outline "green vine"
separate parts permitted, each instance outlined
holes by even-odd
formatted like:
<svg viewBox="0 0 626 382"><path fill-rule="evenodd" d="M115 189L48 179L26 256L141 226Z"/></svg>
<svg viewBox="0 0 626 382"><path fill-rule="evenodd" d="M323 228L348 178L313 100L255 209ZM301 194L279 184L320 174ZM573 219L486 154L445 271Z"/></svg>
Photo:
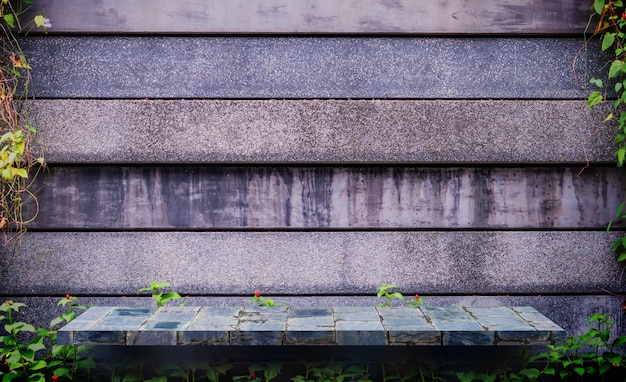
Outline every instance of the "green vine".
<svg viewBox="0 0 626 382"><path fill-rule="evenodd" d="M24 217L23 212L24 202L33 202L38 209L37 200L32 190L33 181L41 167L45 164L43 156L35 154L36 130L31 124L24 102L27 98L31 79L29 66L16 38L18 34L34 27L45 29L50 26L50 21L40 14L26 24L22 24L21 16L32 6L32 0L20 0L16 1L0 0L0 230L5 248L15 248L19 245L27 223L36 217L37 212L32 216Z"/></svg>
<svg viewBox="0 0 626 382"><path fill-rule="evenodd" d="M618 167L623 167L626 158L626 49L624 44L626 24L626 11L622 0L594 0L593 7L595 15L599 17L595 28L592 37L600 37L602 54L608 54L609 58L607 63L608 71L604 78L606 82L601 78L591 78L590 83L597 88L588 95L587 103L590 108L608 101L612 101L612 110L604 117L604 122L615 129L616 163ZM613 241L612 250L616 256L616 260L622 267L626 269L626 234ZM615 219L611 220L606 228L608 232L611 228L613 221L626 219L625 202L622 202L616 212Z"/></svg>

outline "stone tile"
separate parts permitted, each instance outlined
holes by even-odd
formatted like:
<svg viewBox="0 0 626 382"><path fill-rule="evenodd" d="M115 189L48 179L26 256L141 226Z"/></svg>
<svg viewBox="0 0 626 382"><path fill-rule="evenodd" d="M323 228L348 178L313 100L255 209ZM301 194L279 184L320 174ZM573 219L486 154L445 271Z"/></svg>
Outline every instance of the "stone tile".
<svg viewBox="0 0 626 382"><path fill-rule="evenodd" d="M358 330L342 331L336 331L336 341L337 345L352 346L381 346L388 345L387 337L385 333L386 332L373 330L374 331L362 331Z"/></svg>
<svg viewBox="0 0 626 382"><path fill-rule="evenodd" d="M330 327L334 327L334 321L332 315L331 316L295 317L291 317L287 318L287 327L298 326L311 326Z"/></svg>
<svg viewBox="0 0 626 382"><path fill-rule="evenodd" d="M189 330L178 332L178 345L229 345L229 332L234 329L230 327L214 327L209 330Z"/></svg>
<svg viewBox="0 0 626 382"><path fill-rule="evenodd" d="M493 345L495 342L495 333L486 331L444 331L442 343L445 346L480 346Z"/></svg>
<svg viewBox="0 0 626 382"><path fill-rule="evenodd" d="M262 331L238 330L230 333L230 345L253 346L270 346L283 345L283 340L284 332L280 331Z"/></svg>
<svg viewBox="0 0 626 382"><path fill-rule="evenodd" d="M510 308L506 307L466 307L465 309L478 319L488 317L488 318L501 317L519 317L516 311Z"/></svg>
<svg viewBox="0 0 626 382"><path fill-rule="evenodd" d="M190 323L187 328L187 330L196 330L209 329L215 327L230 327L230 330L235 329L239 321L237 317L229 316L203 316L197 315Z"/></svg>
<svg viewBox="0 0 626 382"><path fill-rule="evenodd" d="M126 345L131 346L135 345L150 346L173 346L177 345L177 332L173 330L144 330L140 331L129 331L127 334L127 340Z"/></svg>
<svg viewBox="0 0 626 382"><path fill-rule="evenodd" d="M110 311L109 316L123 316L121 317L130 316L150 316L154 312L155 308L148 308L132 307L128 308L124 307L115 307Z"/></svg>
<svg viewBox="0 0 626 382"><path fill-rule="evenodd" d="M102 320L94 324L91 330L137 330L147 321L148 317L146 316L107 316Z"/></svg>
<svg viewBox="0 0 626 382"><path fill-rule="evenodd" d="M524 331L504 330L497 330L496 335L497 345L505 345L510 344L514 345L525 344L542 343L544 344L549 342L551 338L551 332L547 331L542 331L528 330Z"/></svg>
<svg viewBox="0 0 626 382"><path fill-rule="evenodd" d="M329 308L289 308L288 313L288 317L323 317L328 316L333 317L333 310Z"/></svg>
<svg viewBox="0 0 626 382"><path fill-rule="evenodd" d="M483 316L477 319L479 324L485 327L502 326L509 326L526 327L530 329L534 329L529 323L518 316L510 316L506 317L498 316L491 317Z"/></svg>
<svg viewBox="0 0 626 382"><path fill-rule="evenodd" d="M76 316L82 321L90 321L99 320L110 313L114 308L112 307L91 307L82 313ZM71 322L75 322L75 320Z"/></svg>
<svg viewBox="0 0 626 382"><path fill-rule="evenodd" d="M388 334L389 338L389 345L410 345L417 346L426 345L433 346L442 344L442 334L440 331L432 330L414 330L411 328L396 331L394 330L389 330Z"/></svg>
<svg viewBox="0 0 626 382"><path fill-rule="evenodd" d="M385 328L405 326L414 326L421 325L432 329L432 326L428 322L425 317L417 317L395 316L384 316L382 322L382 323Z"/></svg>
<svg viewBox="0 0 626 382"><path fill-rule="evenodd" d="M433 327L437 330L444 331L475 331L480 332L484 331L484 328L474 321L437 321L433 320L432 323Z"/></svg>
<svg viewBox="0 0 626 382"><path fill-rule="evenodd" d="M227 316L238 317L244 309L244 307L201 307L196 316L197 317L214 317Z"/></svg>
<svg viewBox="0 0 626 382"><path fill-rule="evenodd" d="M112 330L108 331L104 330L99 331L93 330L88 331L78 331L74 333L74 341L78 344L88 344L111 345L126 345L126 331L120 330Z"/></svg>
<svg viewBox="0 0 626 382"><path fill-rule="evenodd" d="M424 313L420 309L416 308L401 307L377 307L376 309L381 317L385 318L388 317L424 317Z"/></svg>
<svg viewBox="0 0 626 382"><path fill-rule="evenodd" d="M200 309L199 307L161 307L152 314L150 318L152 320L175 321L191 321L197 314Z"/></svg>
<svg viewBox="0 0 626 382"><path fill-rule="evenodd" d="M238 326L237 330L240 331L285 331L287 326L285 321L274 321L256 322L252 321L252 322L241 321Z"/></svg>
<svg viewBox="0 0 626 382"><path fill-rule="evenodd" d="M465 310L463 308L454 306L455 307L430 307L422 308L422 310L426 316L430 317L434 321L470 321L475 322L474 318Z"/></svg>
<svg viewBox="0 0 626 382"><path fill-rule="evenodd" d="M316 330L311 330L307 328L298 328L295 330L288 330L285 332L284 343L286 345L336 345L335 330L326 328L326 329L319 328Z"/></svg>
<svg viewBox="0 0 626 382"><path fill-rule="evenodd" d="M185 330L189 326L189 322L172 321L168 321L148 320L145 324L141 326L140 331L158 331L162 330L167 331L172 331Z"/></svg>
<svg viewBox="0 0 626 382"><path fill-rule="evenodd" d="M336 332L345 331L383 331L384 329L382 323L379 321L337 321L335 326Z"/></svg>
<svg viewBox="0 0 626 382"><path fill-rule="evenodd" d="M337 321L380 321L380 316L376 308L372 307L334 307L334 319Z"/></svg>

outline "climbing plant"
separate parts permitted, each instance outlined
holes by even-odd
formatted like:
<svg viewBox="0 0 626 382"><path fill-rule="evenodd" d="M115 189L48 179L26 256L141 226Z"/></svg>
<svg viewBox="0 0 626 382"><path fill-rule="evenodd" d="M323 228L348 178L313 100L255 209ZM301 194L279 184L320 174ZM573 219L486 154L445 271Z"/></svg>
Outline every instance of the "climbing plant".
<svg viewBox="0 0 626 382"><path fill-rule="evenodd" d="M25 230L25 224L36 216L23 216L23 206L25 202L33 202L37 207L37 200L32 189L33 181L40 168L45 164L41 149L36 147L36 130L30 122L25 102L29 93L29 86L31 82L30 67L16 37L32 28L48 28L51 22L41 14L28 21L22 19L23 15L32 5L32 0L0 0L0 230L5 248L16 248L21 242L22 235Z"/></svg>
<svg viewBox="0 0 626 382"><path fill-rule="evenodd" d="M608 102L613 106L603 120L615 131L615 151L616 163L618 167L623 167L626 159L626 49L624 43L626 24L626 11L622 0L594 0L593 7L597 21L591 37L600 38L602 51L606 56L608 70L603 78L591 78L590 82L595 88L588 97L587 102L589 108ZM613 242L612 250L616 255L617 262L626 268L626 236L621 236ZM616 212L616 220L626 219L625 204L623 201ZM608 225L607 230L611 229L612 220Z"/></svg>

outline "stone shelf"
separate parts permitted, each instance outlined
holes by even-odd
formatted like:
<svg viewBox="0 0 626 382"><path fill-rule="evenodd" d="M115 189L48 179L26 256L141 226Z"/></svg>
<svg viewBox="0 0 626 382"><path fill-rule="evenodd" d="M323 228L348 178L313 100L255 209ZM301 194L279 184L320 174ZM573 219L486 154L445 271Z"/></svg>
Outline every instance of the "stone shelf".
<svg viewBox="0 0 626 382"><path fill-rule="evenodd" d="M426 306L418 308L398 307L330 307L311 308L291 307L249 307L172 307L150 308L124 307L92 307L58 331L58 342L62 344L89 344L102 345L149 346L223 345L238 346L299 346L314 345L345 346L374 346L397 345L423 346L520 346L561 343L566 337L565 331L532 307L434 307Z"/></svg>

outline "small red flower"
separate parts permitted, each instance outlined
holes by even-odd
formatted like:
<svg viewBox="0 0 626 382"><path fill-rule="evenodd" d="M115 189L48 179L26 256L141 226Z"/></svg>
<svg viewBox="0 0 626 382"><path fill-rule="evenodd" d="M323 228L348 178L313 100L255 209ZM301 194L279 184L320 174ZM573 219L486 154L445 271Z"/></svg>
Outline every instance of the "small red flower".
<svg viewBox="0 0 626 382"><path fill-rule="evenodd" d="M573 336L571 333L569 336L570 341L571 340L573 340Z"/></svg>
<svg viewBox="0 0 626 382"><path fill-rule="evenodd" d="M622 13L621 17L623 18L621 19L626 19L626 12L624 13Z"/></svg>
<svg viewBox="0 0 626 382"><path fill-rule="evenodd" d="M7 305L11 305L12 303L11 299L10 301L9 299L7 302Z"/></svg>
<svg viewBox="0 0 626 382"><path fill-rule="evenodd" d="M254 295L257 299L258 298L262 295L261 294L259 290L255 290Z"/></svg>
<svg viewBox="0 0 626 382"><path fill-rule="evenodd" d="M70 294L66 294L65 298L68 300L70 300L71 297Z"/></svg>
<svg viewBox="0 0 626 382"><path fill-rule="evenodd" d="M250 378L251 380L256 379L256 374L253 370L250 375ZM255 295L256 293L257 292L259 291L255 291Z"/></svg>
<svg viewBox="0 0 626 382"><path fill-rule="evenodd" d="M54 375L52 377L52 381L56 381L55 382L59 380L58 376Z"/></svg>
<svg viewBox="0 0 626 382"><path fill-rule="evenodd" d="M419 294L416 294L415 296L415 300L419 300Z"/></svg>

